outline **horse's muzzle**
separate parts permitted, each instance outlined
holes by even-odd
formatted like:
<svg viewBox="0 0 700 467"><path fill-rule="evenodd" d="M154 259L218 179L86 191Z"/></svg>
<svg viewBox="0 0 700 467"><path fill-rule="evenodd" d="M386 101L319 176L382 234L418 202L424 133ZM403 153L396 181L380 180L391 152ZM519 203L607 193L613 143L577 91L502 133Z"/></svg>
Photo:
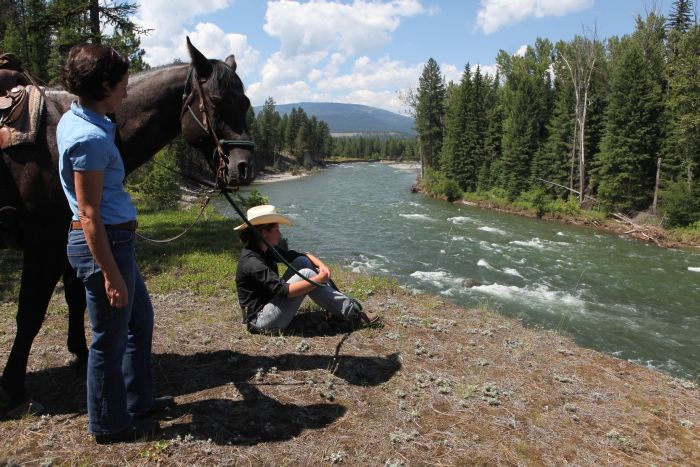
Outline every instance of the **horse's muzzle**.
<svg viewBox="0 0 700 467"><path fill-rule="evenodd" d="M229 176L228 184L240 186L243 185L248 185L253 182L257 174L255 163L255 157L253 152L245 149L237 148L229 152L228 174Z"/></svg>

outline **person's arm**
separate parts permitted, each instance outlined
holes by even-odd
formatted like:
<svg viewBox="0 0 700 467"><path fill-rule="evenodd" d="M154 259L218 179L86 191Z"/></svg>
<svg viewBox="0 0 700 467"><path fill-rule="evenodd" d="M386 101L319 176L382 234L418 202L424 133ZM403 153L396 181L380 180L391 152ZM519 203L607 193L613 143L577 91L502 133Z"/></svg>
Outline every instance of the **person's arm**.
<svg viewBox="0 0 700 467"><path fill-rule="evenodd" d="M323 283L327 282L331 277L331 273L329 269L320 259L309 253L305 253L309 260L318 268L318 274L310 278L313 282ZM315 289L316 286L304 280L299 281L289 285L288 297L292 298L295 297L307 294Z"/></svg>
<svg viewBox="0 0 700 467"><path fill-rule="evenodd" d="M78 214L88 246L95 260L103 272L104 278L106 295L111 306L117 308L125 307L128 303L128 290L111 251L106 231L100 215L99 209L103 190L103 171L74 171L75 190L78 207Z"/></svg>
<svg viewBox="0 0 700 467"><path fill-rule="evenodd" d="M316 266L319 272L323 272L327 273L329 280L331 277L331 272L329 268L317 257L308 252L305 254L311 262L313 264Z"/></svg>

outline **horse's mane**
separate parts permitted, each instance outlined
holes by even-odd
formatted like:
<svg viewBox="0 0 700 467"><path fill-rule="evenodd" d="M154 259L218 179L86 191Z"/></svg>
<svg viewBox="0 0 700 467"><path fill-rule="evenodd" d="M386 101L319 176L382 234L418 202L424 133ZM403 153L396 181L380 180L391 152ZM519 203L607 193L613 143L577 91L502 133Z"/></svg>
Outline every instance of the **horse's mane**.
<svg viewBox="0 0 700 467"><path fill-rule="evenodd" d="M209 59L212 66L212 75L204 85L205 89L215 91L218 89L231 89L243 88L242 82L235 72L232 72L231 68L223 61L216 59ZM135 85L142 81L149 79L155 74L167 69L173 68L179 66L190 66L186 63L173 63L156 67L143 71L131 76L129 82L130 86Z"/></svg>
<svg viewBox="0 0 700 467"><path fill-rule="evenodd" d="M154 67L144 71L139 72L135 74L130 75L129 80L129 85L131 86L137 84L142 81L151 78L155 74L167 69L173 68L179 66L184 66L188 64L182 63L172 63L170 64L163 65L156 67Z"/></svg>
<svg viewBox="0 0 700 467"><path fill-rule="evenodd" d="M224 62L214 59L209 59L213 69L211 77L207 81L204 86L206 90L215 91L218 89L239 89L243 90L243 86L242 82L236 73Z"/></svg>

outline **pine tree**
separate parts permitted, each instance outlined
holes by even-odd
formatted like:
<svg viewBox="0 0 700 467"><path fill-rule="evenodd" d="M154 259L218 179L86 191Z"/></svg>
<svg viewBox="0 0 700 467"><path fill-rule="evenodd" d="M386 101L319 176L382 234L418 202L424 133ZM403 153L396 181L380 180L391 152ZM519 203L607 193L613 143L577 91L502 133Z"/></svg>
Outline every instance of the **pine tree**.
<svg viewBox="0 0 700 467"><path fill-rule="evenodd" d="M479 184L479 176L486 159L486 151L484 143L486 138L487 127L486 114L486 85L478 65L472 77L472 83L468 90L468 97L465 101L466 105L466 126L461 141L465 154L463 176L460 188L466 191L476 191Z"/></svg>
<svg viewBox="0 0 700 467"><path fill-rule="evenodd" d="M549 117L552 99L550 86L549 69L552 59L552 46L549 41L538 39L534 48L529 47L524 57L512 56L501 50L497 59L500 70L505 73L506 81L502 93L502 101L504 113L502 148L502 155L495 167L497 171L498 185L508 193L509 197L513 199L528 188L529 184L532 158L546 138L546 123Z"/></svg>
<svg viewBox="0 0 700 467"><path fill-rule="evenodd" d="M129 59L129 70L133 73L143 71L151 68L144 60L145 50L141 46L141 40L133 30L115 30L113 35L105 39L105 42L124 55Z"/></svg>
<svg viewBox="0 0 700 467"><path fill-rule="evenodd" d="M457 181L462 189L466 184L465 175L466 153L462 139L467 127L468 100L471 96L471 75L468 63L465 67L461 80L458 84L450 83L446 92L445 129L441 150L440 170L445 174L448 179Z"/></svg>
<svg viewBox="0 0 700 467"><path fill-rule="evenodd" d="M478 180L478 189L486 191L496 185L497 162L501 157L501 146L503 135L503 108L500 97L501 89L500 73L497 72L496 75L487 87L487 93L485 97L486 129L484 140L484 155L485 159L480 170Z"/></svg>
<svg viewBox="0 0 700 467"><path fill-rule="evenodd" d="M700 74L700 26L695 26L688 32L681 34L676 43L676 51L668 66L669 70L668 97L666 103L666 108L668 116L667 135L664 146L667 169L665 179L670 181L677 180L683 180L692 190L692 186L698 184L697 176L700 169L700 110L700 82L698 78Z"/></svg>
<svg viewBox="0 0 700 467"><path fill-rule="evenodd" d="M265 102L256 119L256 154L260 159L263 165L273 165L276 161L276 149L278 145L279 136L277 132L279 127L279 123L280 117L275 108L275 103L273 97L268 97Z"/></svg>
<svg viewBox="0 0 700 467"><path fill-rule="evenodd" d="M25 57L24 42L20 31L13 21L6 21L4 29L2 39L0 42L0 51L4 52L13 53L21 60L24 61Z"/></svg>
<svg viewBox="0 0 700 467"><path fill-rule="evenodd" d="M672 5L668 20L666 24L669 29L684 32L688 31L693 25L697 23L694 13L693 3L692 0L675 0Z"/></svg>
<svg viewBox="0 0 700 467"><path fill-rule="evenodd" d="M545 180L565 186L571 185L569 178L575 173L569 167L576 158L574 157L576 145L574 141L578 132L576 125L574 90L569 73L561 59L554 63L555 80L554 85L554 109L548 124L548 136L546 141L537 152L533 160L531 172L533 185L537 186ZM560 188L552 189L560 195L569 195L567 191ZM566 47L565 43L561 42L557 45L557 50Z"/></svg>
<svg viewBox="0 0 700 467"><path fill-rule="evenodd" d="M306 157L308 156L308 145L310 137L309 133L308 122L306 121L301 121L294 141L294 145L292 153L294 157L299 165L303 165L306 161Z"/></svg>
<svg viewBox="0 0 700 467"><path fill-rule="evenodd" d="M652 200L656 167L656 158L659 152L659 143L661 136L662 91L655 73L644 53L644 41L638 36L631 38L623 38L614 51L614 66L612 71L606 129L598 162L600 181L598 191L598 197L606 208L624 211L646 209Z"/></svg>
<svg viewBox="0 0 700 467"><path fill-rule="evenodd" d="M424 68L419 80L419 84L416 95L415 122L416 130L419 136L422 155L422 168L432 168L436 166L441 149L444 127L444 107L446 95L446 87L439 66L434 59L430 58Z"/></svg>

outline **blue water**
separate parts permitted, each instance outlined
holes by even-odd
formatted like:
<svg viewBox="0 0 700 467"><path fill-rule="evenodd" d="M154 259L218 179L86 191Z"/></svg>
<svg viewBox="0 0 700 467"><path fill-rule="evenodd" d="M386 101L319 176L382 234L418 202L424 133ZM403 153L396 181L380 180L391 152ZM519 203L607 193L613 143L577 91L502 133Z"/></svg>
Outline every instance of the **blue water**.
<svg viewBox="0 0 700 467"><path fill-rule="evenodd" d="M586 229L441 202L409 191L416 178L416 170L381 164L338 165L307 177L289 181L254 185L283 213L290 215L296 226L282 229L292 248L314 252L327 261L358 271L396 277L406 288L437 293L461 305L472 307L484 304L530 324L566 332L580 344L693 380L700 375L700 253L657 248L643 243ZM220 204L219 208L233 216L233 211Z"/></svg>

